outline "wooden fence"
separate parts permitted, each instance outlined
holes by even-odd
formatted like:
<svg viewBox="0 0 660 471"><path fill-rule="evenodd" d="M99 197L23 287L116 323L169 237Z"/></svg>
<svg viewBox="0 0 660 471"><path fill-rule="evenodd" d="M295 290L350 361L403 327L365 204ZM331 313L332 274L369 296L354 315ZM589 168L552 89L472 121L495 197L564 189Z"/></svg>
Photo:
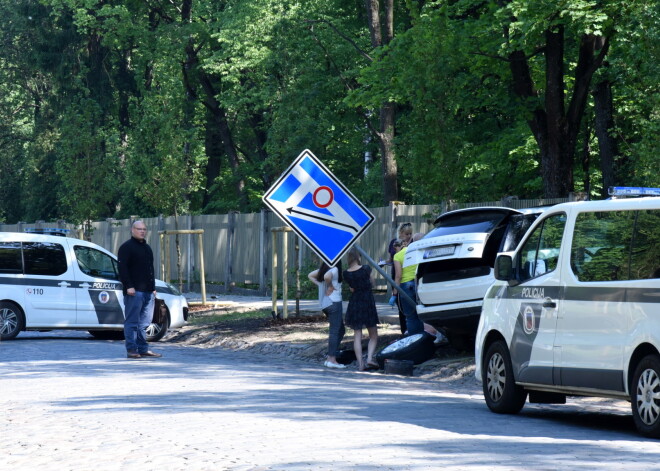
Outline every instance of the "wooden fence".
<svg viewBox="0 0 660 471"><path fill-rule="evenodd" d="M147 242L153 247L156 266L161 267L161 253L158 232L163 231L204 229L203 244L206 284L208 291L222 292L246 286L258 289L263 295L270 290L272 242L271 229L285 225L277 215L264 208L260 213L233 213L221 215L189 215L179 216L177 221L172 217L142 218L148 228ZM433 227L433 222L438 215L450 210L472 207L495 206L508 206L516 209L556 204L569 199L556 199L520 200L512 198L506 200L477 203L460 203L444 202L439 205L406 205L402 203L393 203L386 207L370 208L376 220L357 242L376 261L380 258L386 259L389 241L396 236L396 229L401 222L412 222L414 232L429 232ZM92 223L91 241L116 254L122 242L130 237L130 226L134 218L118 220L112 219ZM194 283L199 282L199 249L196 235L184 234L178 236L182 274L186 290L195 289ZM294 234L290 234L287 248L290 279L294 279L297 266L301 269L300 278L304 279L308 271L316 268L319 261L310 248ZM82 238L82 229L62 221L51 223L40 221L32 224L22 223L12 225L0 224L0 232L22 232L27 229L62 228L70 230L72 236ZM172 281L178 279L177 252L175 240L171 240L169 247L171 260L170 271L165 277ZM385 280L378 276L376 280L376 289L386 289Z"/></svg>

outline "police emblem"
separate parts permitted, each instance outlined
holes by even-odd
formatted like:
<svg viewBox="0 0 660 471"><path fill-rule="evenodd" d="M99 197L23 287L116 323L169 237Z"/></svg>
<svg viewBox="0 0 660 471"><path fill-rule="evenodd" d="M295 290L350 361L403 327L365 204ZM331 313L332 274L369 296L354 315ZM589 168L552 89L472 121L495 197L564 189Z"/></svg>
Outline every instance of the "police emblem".
<svg viewBox="0 0 660 471"><path fill-rule="evenodd" d="M110 296L108 292L106 291L101 291L98 296L99 302L103 304L105 304L109 302L110 298Z"/></svg>
<svg viewBox="0 0 660 471"><path fill-rule="evenodd" d="M534 311L532 307L528 305L529 306L525 306L523 317L523 327L526 334L530 334L534 333L536 327L535 324L535 316Z"/></svg>

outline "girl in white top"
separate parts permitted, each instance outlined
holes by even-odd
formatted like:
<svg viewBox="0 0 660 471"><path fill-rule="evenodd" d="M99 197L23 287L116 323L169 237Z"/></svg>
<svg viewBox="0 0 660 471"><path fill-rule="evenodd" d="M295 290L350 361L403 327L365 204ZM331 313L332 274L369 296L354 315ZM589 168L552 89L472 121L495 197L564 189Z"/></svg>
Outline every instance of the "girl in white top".
<svg viewBox="0 0 660 471"><path fill-rule="evenodd" d="M309 279L319 287L319 299L320 307L328 318L329 324L329 334L327 359L324 364L328 368L345 368L345 365L338 363L336 357L338 353L340 344L345 334L345 329L343 319L343 313L341 289L342 274L341 261L334 267L330 267L326 264L322 263L319 269L308 274Z"/></svg>

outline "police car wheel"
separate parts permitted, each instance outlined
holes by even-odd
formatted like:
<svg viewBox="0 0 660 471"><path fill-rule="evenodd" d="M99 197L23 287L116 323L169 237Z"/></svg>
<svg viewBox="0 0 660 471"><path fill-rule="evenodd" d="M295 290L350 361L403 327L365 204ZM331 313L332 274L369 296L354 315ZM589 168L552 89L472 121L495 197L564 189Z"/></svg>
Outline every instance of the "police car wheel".
<svg viewBox="0 0 660 471"><path fill-rule="evenodd" d="M382 349L376 356L376 360L382 369L386 359L403 360L412 360L414 364L419 364L431 358L435 352L435 348L434 341L435 337L425 332L411 335L395 342Z"/></svg>
<svg viewBox="0 0 660 471"><path fill-rule="evenodd" d="M505 342L500 339L490 345L487 350L484 359L482 371L482 377L483 391L486 403L490 410L497 413L514 414L519 412L524 405L527 397L527 392L521 387L515 384L510 355Z"/></svg>
<svg viewBox="0 0 660 471"><path fill-rule="evenodd" d="M17 336L19 332L23 330L25 326L25 318L20 308L15 303L3 301L4 302L0 302L0 340L7 340L12 339Z"/></svg>
<svg viewBox="0 0 660 471"><path fill-rule="evenodd" d="M153 323L148 326L146 330L147 338L147 342L155 342L160 340L164 337L168 330L169 322L166 320L164 323L160 324Z"/></svg>
<svg viewBox="0 0 660 471"><path fill-rule="evenodd" d="M660 438L660 355L649 355L644 357L635 370L631 390L632 394L631 403L633 418L638 431L645 436L655 438Z"/></svg>

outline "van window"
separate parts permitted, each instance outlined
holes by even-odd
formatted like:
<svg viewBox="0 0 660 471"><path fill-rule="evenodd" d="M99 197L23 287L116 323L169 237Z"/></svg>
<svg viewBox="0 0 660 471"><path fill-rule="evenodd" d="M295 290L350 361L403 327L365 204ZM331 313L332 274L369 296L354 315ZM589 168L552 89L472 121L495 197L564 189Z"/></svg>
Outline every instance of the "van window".
<svg viewBox="0 0 660 471"><path fill-rule="evenodd" d="M638 212L634 237L633 247L631 251L631 279L637 279L660 278L660 210L644 210Z"/></svg>
<svg viewBox="0 0 660 471"><path fill-rule="evenodd" d="M75 246L74 251L80 270L87 275L114 280L119 280L118 274L117 263L114 258L98 250L89 247L79 246Z"/></svg>
<svg viewBox="0 0 660 471"><path fill-rule="evenodd" d="M633 233L637 211L601 211L603 212L583 213L577 216L573 239L573 247L571 253L571 266L578 279L585 282L604 281L616 281L630 279L630 253Z"/></svg>
<svg viewBox="0 0 660 471"><path fill-rule="evenodd" d="M660 278L660 210L644 210L640 211L598 212L580 214L576 220L571 257L571 267L578 280L585 282L602 281L615 281Z"/></svg>
<svg viewBox="0 0 660 471"><path fill-rule="evenodd" d="M67 271L67 264L65 252L62 245L54 243L23 242L23 253L25 264L25 274L53 276L61 275Z"/></svg>
<svg viewBox="0 0 660 471"><path fill-rule="evenodd" d="M23 268L20 242L2 242L0 245L0 273L11 274L23 274Z"/></svg>
<svg viewBox="0 0 660 471"><path fill-rule="evenodd" d="M565 213L561 213L550 216L534 229L521 248L517 267L519 275L519 281L523 282L529 279L551 272L557 267L558 259L566 218Z"/></svg>

